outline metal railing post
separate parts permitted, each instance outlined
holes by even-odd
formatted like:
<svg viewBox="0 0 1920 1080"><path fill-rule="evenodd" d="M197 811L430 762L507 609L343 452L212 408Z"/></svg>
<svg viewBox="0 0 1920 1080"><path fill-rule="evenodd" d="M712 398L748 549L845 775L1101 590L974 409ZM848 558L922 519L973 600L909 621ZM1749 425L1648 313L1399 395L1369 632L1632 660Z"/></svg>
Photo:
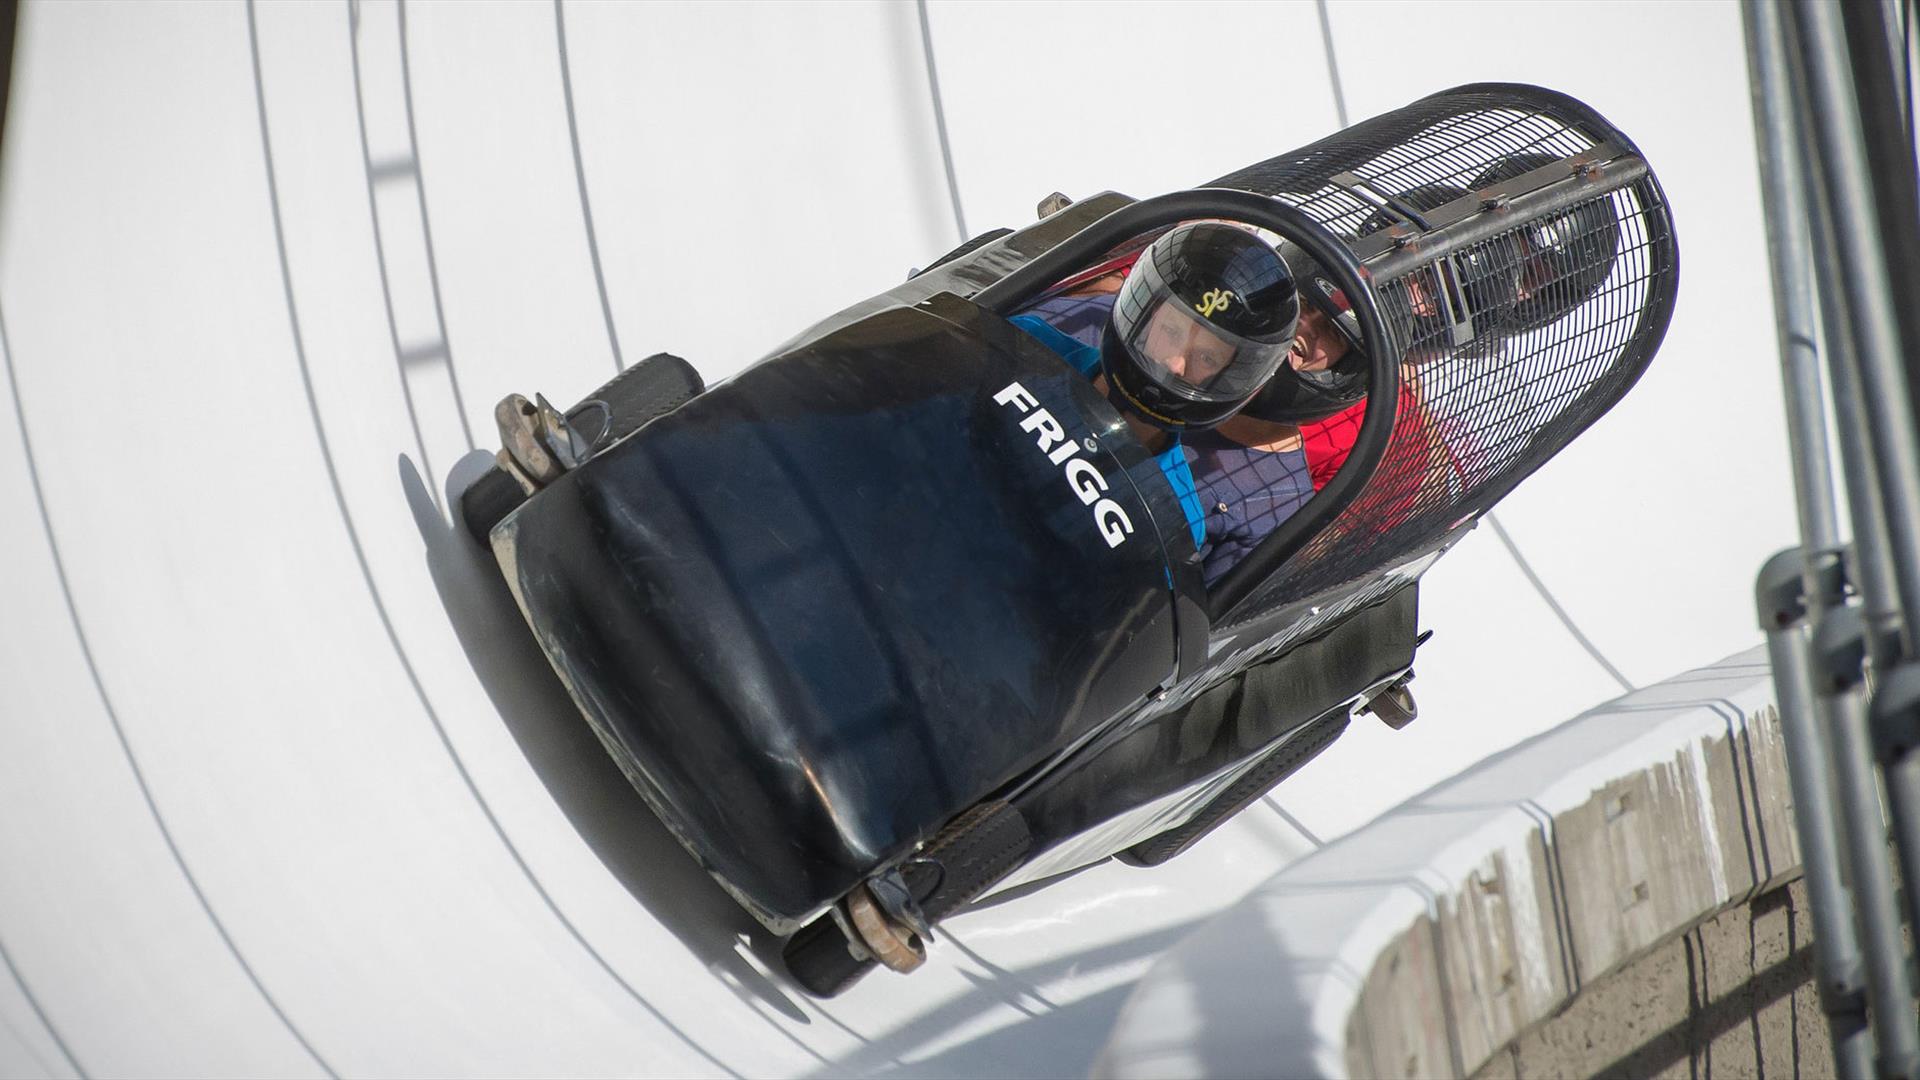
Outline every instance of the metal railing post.
<svg viewBox="0 0 1920 1080"><path fill-rule="evenodd" d="M1835 363L1851 363L1859 381L1865 420L1876 460L1899 610L1920 613L1920 444L1906 387L1901 336L1865 141L1858 111L1838 3L1784 4L1798 25L1808 102L1820 121L1807 132L1816 154L1813 171L1821 174L1827 198L1815 209L1829 216L1836 258L1829 283L1846 287L1824 291L1840 292L1857 347L1851 357L1834 357Z"/></svg>
<svg viewBox="0 0 1920 1080"><path fill-rule="evenodd" d="M1824 612L1814 634L1814 662L1818 703L1833 737L1833 762L1844 840L1842 851L1853 892L1860 939L1865 955L1871 1022L1880 1076L1910 1078L1920 1069L1920 1032L1915 1029L1915 1004L1909 976L1876 772L1864 677L1866 638L1864 622L1855 608L1839 608Z"/></svg>
<svg viewBox="0 0 1920 1080"><path fill-rule="evenodd" d="M1749 0L1743 5L1791 452L1803 548L1779 553L1761 572L1756 593L1777 689L1815 931L1821 1002L1832 1032L1837 1074L1911 1076L1920 1070L1920 1042L1875 763L1883 764L1903 871L1910 882L1920 875L1920 666L1904 662L1913 653L1905 613L1920 612L1920 446L1900 364L1901 328L1874 201L1874 183L1889 187L1868 156L1836 6ZM1815 295L1824 329L1854 541L1861 609L1847 609L1813 321ZM1869 703L1868 655L1882 691Z"/></svg>
<svg viewBox="0 0 1920 1080"><path fill-rule="evenodd" d="M1810 638L1808 634L1808 559L1800 548L1782 550L1762 568L1756 592L1761 626L1765 632L1776 691L1814 934L1816 980L1821 1007L1828 1020L1837 1078L1859 1080L1873 1076L1874 1043L1868 1023L1864 962L1851 919L1852 902L1842 878L1834 816L1835 796L1831 757L1815 707ZM1843 588L1839 555L1830 549L1822 560L1821 593L1838 598Z"/></svg>
<svg viewBox="0 0 1920 1080"><path fill-rule="evenodd" d="M1801 538L1808 552L1834 548L1840 544L1814 314L1811 241L1806 218L1807 192L1799 154L1801 139L1796 125L1779 6L1768 0L1746 0L1743 7L1763 204L1770 209L1765 218L1777 334L1780 347L1789 445Z"/></svg>
<svg viewBox="0 0 1920 1080"><path fill-rule="evenodd" d="M1844 300L1844 324L1858 347L1834 357L1836 374L1854 377L1872 450L1886 532L1884 555L1891 569L1903 629L1899 654L1890 664L1875 656L1882 683L1898 691L1871 710L1871 727L1856 731L1849 693L1837 694L1837 737L1848 743L1839 757L1846 760L1863 749L1849 744L1863 733L1871 740L1864 748L1881 764L1900 862L1910 884L1920 879L1920 758L1915 758L1920 707L1920 671L1914 659L1912 616L1920 612L1920 437L1916 437L1894 279L1910 269L1887 251L1879 200L1887 199L1890 221L1911 223L1916 196L1911 145L1885 145L1887 103L1884 78L1857 90L1839 5L1805 4L1791 6L1798 29L1807 104L1821 119L1809 128L1809 152L1827 196L1814 207L1816 225L1824 217L1832 262L1823 263L1848 287L1838 291ZM1875 1028L1882 1070L1898 1076L1920 1074L1920 1047L1909 986L1905 996L1885 1004L1874 994ZM1870 28L1856 24L1854 47L1865 65L1886 61ZM1920 894L1910 887L1907 893L1909 924L1920 928ZM1889 607L1884 584L1867 590L1868 609ZM1863 930L1879 913L1867 910L1866 883L1857 880ZM1897 936L1887 944L1906 972ZM1869 856L1862 836L1853 845L1861 857ZM1868 119L1881 141L1869 146ZM1884 853L1884 835L1877 835L1872 846ZM1856 528L1856 536L1863 546L1871 534ZM1876 947L1868 937L1870 965ZM1850 826L1865 828L1864 817Z"/></svg>

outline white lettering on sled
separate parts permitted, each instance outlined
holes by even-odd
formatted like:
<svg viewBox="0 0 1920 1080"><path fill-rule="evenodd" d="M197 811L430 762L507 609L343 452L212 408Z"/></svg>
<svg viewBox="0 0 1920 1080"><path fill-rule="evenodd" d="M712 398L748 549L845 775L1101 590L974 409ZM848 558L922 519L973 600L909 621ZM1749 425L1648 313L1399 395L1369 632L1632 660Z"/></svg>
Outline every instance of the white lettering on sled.
<svg viewBox="0 0 1920 1080"><path fill-rule="evenodd" d="M1097 527L1110 548L1116 548L1132 534L1133 526L1125 510L1114 499L1102 497L1109 488L1099 467L1079 456L1080 442L1068 437L1059 421L1016 381L1008 384L992 397L996 404L1013 407L1021 413L1020 429L1036 436L1036 447L1055 465L1064 465L1065 478L1079 500L1092 509Z"/></svg>

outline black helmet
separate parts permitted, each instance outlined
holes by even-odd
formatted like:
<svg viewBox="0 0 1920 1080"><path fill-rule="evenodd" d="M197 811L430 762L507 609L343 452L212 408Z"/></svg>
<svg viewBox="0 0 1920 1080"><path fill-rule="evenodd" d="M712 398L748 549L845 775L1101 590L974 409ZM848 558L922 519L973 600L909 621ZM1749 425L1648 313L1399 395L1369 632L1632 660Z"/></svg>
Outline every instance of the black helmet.
<svg viewBox="0 0 1920 1080"><path fill-rule="evenodd" d="M1104 336L1101 361L1115 404L1168 431L1212 427L1234 415L1283 363L1293 338L1299 309L1293 276L1275 249L1249 231L1218 222L1198 222L1179 226L1153 242L1135 264L1119 292Z"/></svg>
<svg viewBox="0 0 1920 1080"><path fill-rule="evenodd" d="M1555 216L1527 223L1519 231L1519 264L1513 272L1514 312L1519 329L1534 329L1560 320L1591 297L1606 279L1618 255L1620 225L1610 198L1601 197ZM1507 156L1473 180L1475 188L1488 187L1561 160L1556 154L1531 152Z"/></svg>
<svg viewBox="0 0 1920 1080"><path fill-rule="evenodd" d="M1444 347L1452 345L1451 335L1443 336L1443 330L1451 326L1447 300L1465 300L1466 311L1454 313L1472 318L1475 336L1485 336L1505 322L1516 292L1514 267L1500 259L1492 246L1481 242L1455 251L1449 257L1460 291L1444 297L1433 269L1421 269L1406 279L1412 325L1404 327L1408 344L1416 347L1430 343ZM1419 212L1432 210L1470 194L1467 189L1448 183L1433 183L1413 189L1397 197ZM1362 237L1385 229L1398 219L1382 209L1363 221L1358 232Z"/></svg>
<svg viewBox="0 0 1920 1080"><path fill-rule="evenodd" d="M1247 415L1263 420L1296 424L1320 420L1352 406L1366 397L1370 368L1357 317L1349 300L1320 262L1296 245L1283 240L1279 250L1295 276L1301 294L1313 308L1323 315L1347 346L1343 355L1325 370L1299 370L1296 361L1283 364L1245 409Z"/></svg>

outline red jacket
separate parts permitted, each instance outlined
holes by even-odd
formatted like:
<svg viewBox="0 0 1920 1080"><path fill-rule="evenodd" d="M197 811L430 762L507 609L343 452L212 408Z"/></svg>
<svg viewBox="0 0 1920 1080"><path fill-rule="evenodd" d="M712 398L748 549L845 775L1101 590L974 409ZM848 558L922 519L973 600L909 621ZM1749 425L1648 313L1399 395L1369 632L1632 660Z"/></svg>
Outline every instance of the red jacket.
<svg viewBox="0 0 1920 1080"><path fill-rule="evenodd" d="M1430 504L1463 481L1461 465L1410 387L1402 385L1392 441L1366 491L1348 513L1358 513L1378 526L1389 528L1417 512L1423 504ZM1321 421L1300 425L1310 477L1316 491L1324 487L1345 463L1357 439L1366 405L1364 401ZM1454 474L1436 487L1438 469L1448 468Z"/></svg>
<svg viewBox="0 0 1920 1080"><path fill-rule="evenodd" d="M1323 489L1348 458L1357 440L1367 403L1363 400L1345 410L1326 419L1299 425L1315 490ZM1431 422L1408 386L1400 387L1400 408L1395 421L1394 442L1426 446L1431 433Z"/></svg>

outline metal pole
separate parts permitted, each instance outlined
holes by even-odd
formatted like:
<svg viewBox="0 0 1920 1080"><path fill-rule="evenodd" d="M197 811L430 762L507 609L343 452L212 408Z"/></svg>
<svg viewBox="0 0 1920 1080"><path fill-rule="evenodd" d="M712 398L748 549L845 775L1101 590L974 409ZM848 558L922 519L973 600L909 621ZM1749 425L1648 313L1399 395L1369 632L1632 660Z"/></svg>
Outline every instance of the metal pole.
<svg viewBox="0 0 1920 1080"><path fill-rule="evenodd" d="M1817 987L1828 1024L1837 1077L1858 1080L1874 1075L1874 1039L1867 1020L1865 965L1851 917L1852 900L1844 884L1836 823L1832 758L1814 701L1809 613L1844 603L1838 528L1814 318L1811 267L1816 264L1808 229L1809 202L1780 8L1769 0L1745 0L1743 11L1771 273L1797 510L1803 547L1780 552L1761 569L1756 591L1761 625L1767 637L1814 930Z"/></svg>
<svg viewBox="0 0 1920 1080"><path fill-rule="evenodd" d="M1816 712L1808 631L1807 562L1802 549L1780 551L1761 570L1756 590L1761 627L1765 631L1780 715L1798 836L1813 925L1817 989L1822 1010L1827 1017L1837 1076L1843 1080L1863 1080L1873 1076L1874 1042L1867 1018L1865 966L1851 918L1852 901L1843 882L1834 811L1836 800L1830 754ZM1837 597L1842 586L1838 555L1829 551L1823 561L1822 591Z"/></svg>
<svg viewBox="0 0 1920 1080"><path fill-rule="evenodd" d="M1877 730L1869 721L1863 662L1870 643L1879 677L1892 676L1912 645L1903 612L1920 612L1914 603L1920 579L1920 460L1900 360L1901 335L1872 187L1872 175L1854 99L1849 59L1843 51L1837 9L1830 5L1791 5L1792 21L1778 22L1786 72L1794 81L1795 120L1800 131L1806 205L1834 390L1867 624L1852 609L1815 610L1814 657L1839 789L1843 864L1851 876L1871 998L1871 1025L1882 1075L1913 1076L1920 1068L1920 1039L1900 926L1874 763L1876 755L1890 759L1885 732L1899 729L1901 717L1882 718ZM1896 818L1920 815L1920 770L1898 767L1887 773ZM1902 843L1903 867L1912 864Z"/></svg>
<svg viewBox="0 0 1920 1080"><path fill-rule="evenodd" d="M1858 377L1857 348L1848 311L1840 288L1816 289L1827 368L1838 424L1841 464L1853 532L1853 557L1850 573L1862 596L1868 623L1870 655L1877 664L1890 666L1899 654L1902 629L1892 558L1886 544L1887 529L1873 447L1862 422L1866 407ZM1790 81L1790 95L1800 166L1794 170L1802 181L1802 212L1813 245L1807 269L1821 268L1824 280L1836 282L1841 264L1829 211L1833 199L1822 171L1804 164L1821 160L1812 132L1820 124L1810 105L1803 72L1789 59L1801 53L1794 25L1779 20L1784 6L1761 1L1755 9L1780 30L1785 52L1779 58Z"/></svg>
<svg viewBox="0 0 1920 1080"><path fill-rule="evenodd" d="M1913 1078L1920 1069L1920 1032L1915 1029L1915 1002L1910 984L1877 781L1863 674L1866 635L1863 621L1855 609L1839 608L1825 612L1813 636L1818 695L1834 740L1834 768L1845 840L1843 851L1852 884L1870 991L1870 1017L1881 1077Z"/></svg>
<svg viewBox="0 0 1920 1080"><path fill-rule="evenodd" d="M1892 556L1886 544L1887 530L1874 451L1863 421L1866 407L1858 376L1857 348L1850 315L1840 287L1816 289L1835 411L1842 421L1838 426L1842 470L1853 531L1853 557L1849 573L1860 590L1868 623L1870 655L1878 666L1891 666L1901 652L1902 628ZM1820 268L1823 281L1838 282L1842 265L1831 218L1832 193L1821 169L1803 167L1822 158L1812 132L1821 124L1810 103L1803 70L1791 60L1803 53L1795 25L1777 18L1784 5L1762 5L1762 9L1772 13L1785 45L1784 69L1791 82L1791 95L1805 201L1804 212L1813 247L1809 268Z"/></svg>
<svg viewBox="0 0 1920 1080"><path fill-rule="evenodd" d="M1888 237L1908 238L1907 242L1882 243L1876 248L1885 262L1890 296L1911 297L1920 292L1920 252L1910 240L1920 234L1920 172L1916 168L1909 102L1910 82L1906 69L1907 49L1901 11L1888 3L1839 5L1836 14L1848 54L1849 81L1853 83L1867 180L1871 182L1877 221ZM1877 670L1879 687L1870 710L1876 756L1881 765L1903 876L1907 882L1920 882L1920 664L1909 658L1894 668ZM1920 343L1920 311L1907 304L1894 306L1900 344L1909 348ZM1914 387L1901 369L1895 383L1874 387L1875 392L1901 391L1912 417ZM1920 929L1920 891L1906 889L1909 925Z"/></svg>
<svg viewBox="0 0 1920 1080"><path fill-rule="evenodd" d="M1839 546L1819 356L1816 349L1810 269L1813 263L1806 218L1807 192L1800 157L1779 7L1770 0L1747 0L1743 5L1763 203L1769 210L1766 216L1768 248L1787 410L1789 445L1802 541L1808 552Z"/></svg>
<svg viewBox="0 0 1920 1080"><path fill-rule="evenodd" d="M1832 237L1845 273L1850 323L1862 347L1849 357L1864 401L1888 531L1888 550L1906 628L1899 666L1876 664L1885 685L1898 691L1872 709L1869 750L1881 762L1901 865L1909 883L1920 882L1920 692L1920 670L1915 669L1912 619L1920 586L1920 553L1915 523L1920 510L1920 439L1915 438L1910 386L1903 365L1903 334L1894 300L1896 279L1911 287L1920 275L1909 252L1889 253L1880 232L1882 221L1892 222L1909 242L1917 220L1915 171L1908 123L1891 124L1905 89L1894 85L1884 27L1854 13L1854 53L1846 53L1845 13L1834 5L1797 5L1795 10L1810 102L1824 120L1816 129L1821 170L1828 185ZM1881 1005L1876 995L1876 1032L1902 1030L1906 1040L1897 1046L1879 1035L1882 1068L1908 1076L1920 1071L1920 1036L1915 1036L1913 1004ZM1920 893L1910 887L1906 894L1910 924L1920 928ZM1850 719L1839 715L1842 740L1856 738ZM1866 80L1855 99L1855 58Z"/></svg>
<svg viewBox="0 0 1920 1080"><path fill-rule="evenodd" d="M1787 4L1797 23L1809 104L1820 121L1807 130L1817 152L1815 172L1823 174L1827 196L1823 209L1829 216L1838 261L1828 264L1829 282L1846 300L1847 321L1858 347L1854 356L1835 360L1855 362L1882 496L1892 566L1901 612L1920 612L1920 443L1906 391L1900 333L1861 122L1853 96L1852 69L1846 52L1839 5L1823 3ZM1911 641L1903 641L1903 655L1912 655Z"/></svg>
<svg viewBox="0 0 1920 1080"><path fill-rule="evenodd" d="M1920 927L1920 869L1920 664L1908 661L1899 665L1881 681L1874 694L1869 711L1876 754L1881 762L1899 856L1909 926Z"/></svg>

